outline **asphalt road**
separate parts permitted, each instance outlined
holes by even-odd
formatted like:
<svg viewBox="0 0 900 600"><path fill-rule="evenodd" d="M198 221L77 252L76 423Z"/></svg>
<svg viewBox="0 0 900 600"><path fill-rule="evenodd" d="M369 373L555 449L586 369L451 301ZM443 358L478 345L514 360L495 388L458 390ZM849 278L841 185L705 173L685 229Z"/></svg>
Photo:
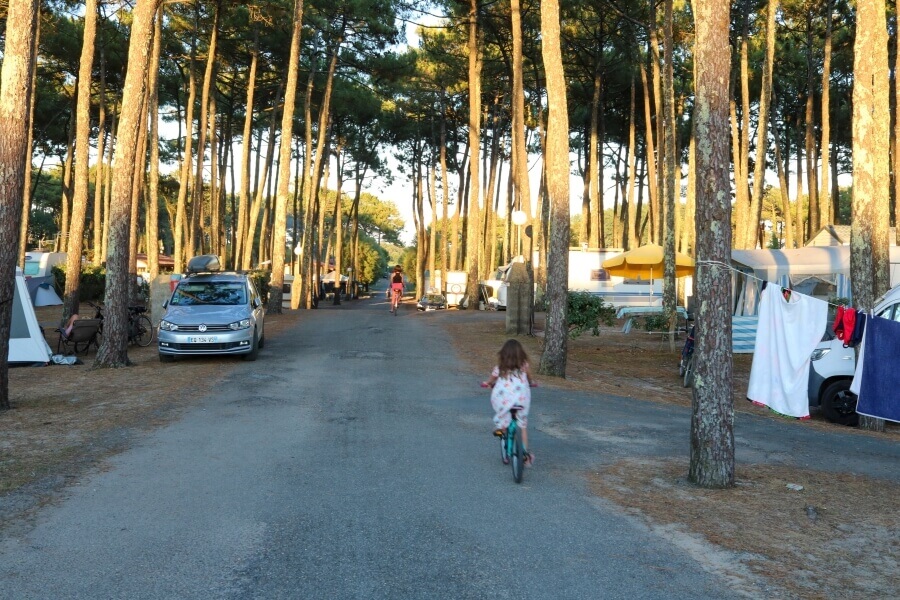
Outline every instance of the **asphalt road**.
<svg viewBox="0 0 900 600"><path fill-rule="evenodd" d="M236 598L428 598L649 599L766 597L765 589L736 591L729 577L590 494L586 476L600 465L624 457L687 455L689 414L684 408L567 392L547 384L535 390L530 437L538 461L518 486L502 463L491 431L489 398L477 383L486 373L473 373L456 358L436 319L467 318L462 312L416 314L409 306L394 318L382 297L306 313L294 330L268 342L256 363L239 363L227 380L176 422L140 437L133 447L72 486L24 525L9 530L0 541L0 598ZM865 436L817 432L740 414L736 428L739 460L811 465L897 477L898 448Z"/></svg>

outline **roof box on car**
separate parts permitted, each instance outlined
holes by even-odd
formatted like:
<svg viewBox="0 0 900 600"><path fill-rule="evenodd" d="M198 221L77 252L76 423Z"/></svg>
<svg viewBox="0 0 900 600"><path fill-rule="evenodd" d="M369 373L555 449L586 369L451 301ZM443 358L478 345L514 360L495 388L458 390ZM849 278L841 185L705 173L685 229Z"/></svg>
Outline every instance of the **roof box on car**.
<svg viewBox="0 0 900 600"><path fill-rule="evenodd" d="M187 272L190 273L218 272L221 270L221 266L219 258L217 255L200 255L192 258L188 261L187 268Z"/></svg>

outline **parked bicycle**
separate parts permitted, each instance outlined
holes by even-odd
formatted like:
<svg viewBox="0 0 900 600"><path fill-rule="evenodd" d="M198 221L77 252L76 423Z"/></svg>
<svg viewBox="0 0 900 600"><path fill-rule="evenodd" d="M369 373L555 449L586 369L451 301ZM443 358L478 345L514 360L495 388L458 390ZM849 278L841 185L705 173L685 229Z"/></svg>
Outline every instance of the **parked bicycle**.
<svg viewBox="0 0 900 600"><path fill-rule="evenodd" d="M149 317L145 314L147 311L146 307L140 306L128 306L128 342L143 347L149 346L153 340L153 327ZM104 307L102 304L95 304L91 302L85 302L90 306L95 309L95 314L94 318L100 320L100 325L98 335L102 335L103 331Z"/></svg>
<svg viewBox="0 0 900 600"><path fill-rule="evenodd" d="M692 325L684 344L681 355L679 366L679 376L683 378L683 387L690 387L693 385L694 369L695 325Z"/></svg>

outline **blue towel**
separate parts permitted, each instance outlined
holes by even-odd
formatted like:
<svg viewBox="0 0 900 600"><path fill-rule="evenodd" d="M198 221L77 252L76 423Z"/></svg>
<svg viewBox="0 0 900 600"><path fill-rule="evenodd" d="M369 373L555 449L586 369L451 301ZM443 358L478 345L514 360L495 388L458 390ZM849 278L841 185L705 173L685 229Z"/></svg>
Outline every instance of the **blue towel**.
<svg viewBox="0 0 900 600"><path fill-rule="evenodd" d="M862 415L900 422L900 386L900 370L896 367L900 359L900 323L883 318L874 317L866 320L866 334L861 386L858 401L857 412Z"/></svg>
<svg viewBox="0 0 900 600"><path fill-rule="evenodd" d="M845 347L856 347L861 343L866 323L867 317L866 313L863 311L857 311L855 323L855 327L850 339L845 341Z"/></svg>

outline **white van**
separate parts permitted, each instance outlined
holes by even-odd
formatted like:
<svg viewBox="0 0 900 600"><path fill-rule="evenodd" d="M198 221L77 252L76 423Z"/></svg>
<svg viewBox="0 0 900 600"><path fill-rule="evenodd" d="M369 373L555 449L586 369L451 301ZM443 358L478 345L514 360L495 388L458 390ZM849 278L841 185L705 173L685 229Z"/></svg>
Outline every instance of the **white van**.
<svg viewBox="0 0 900 600"><path fill-rule="evenodd" d="M829 322L826 337L817 347L812 354L808 390L809 406L819 406L829 421L841 424L854 426L858 424L858 416L856 412L857 397L849 389L855 370L855 348L845 347L843 341L834 337ZM876 304L873 314L881 317L900 321L900 286L897 286L884 295Z"/></svg>

